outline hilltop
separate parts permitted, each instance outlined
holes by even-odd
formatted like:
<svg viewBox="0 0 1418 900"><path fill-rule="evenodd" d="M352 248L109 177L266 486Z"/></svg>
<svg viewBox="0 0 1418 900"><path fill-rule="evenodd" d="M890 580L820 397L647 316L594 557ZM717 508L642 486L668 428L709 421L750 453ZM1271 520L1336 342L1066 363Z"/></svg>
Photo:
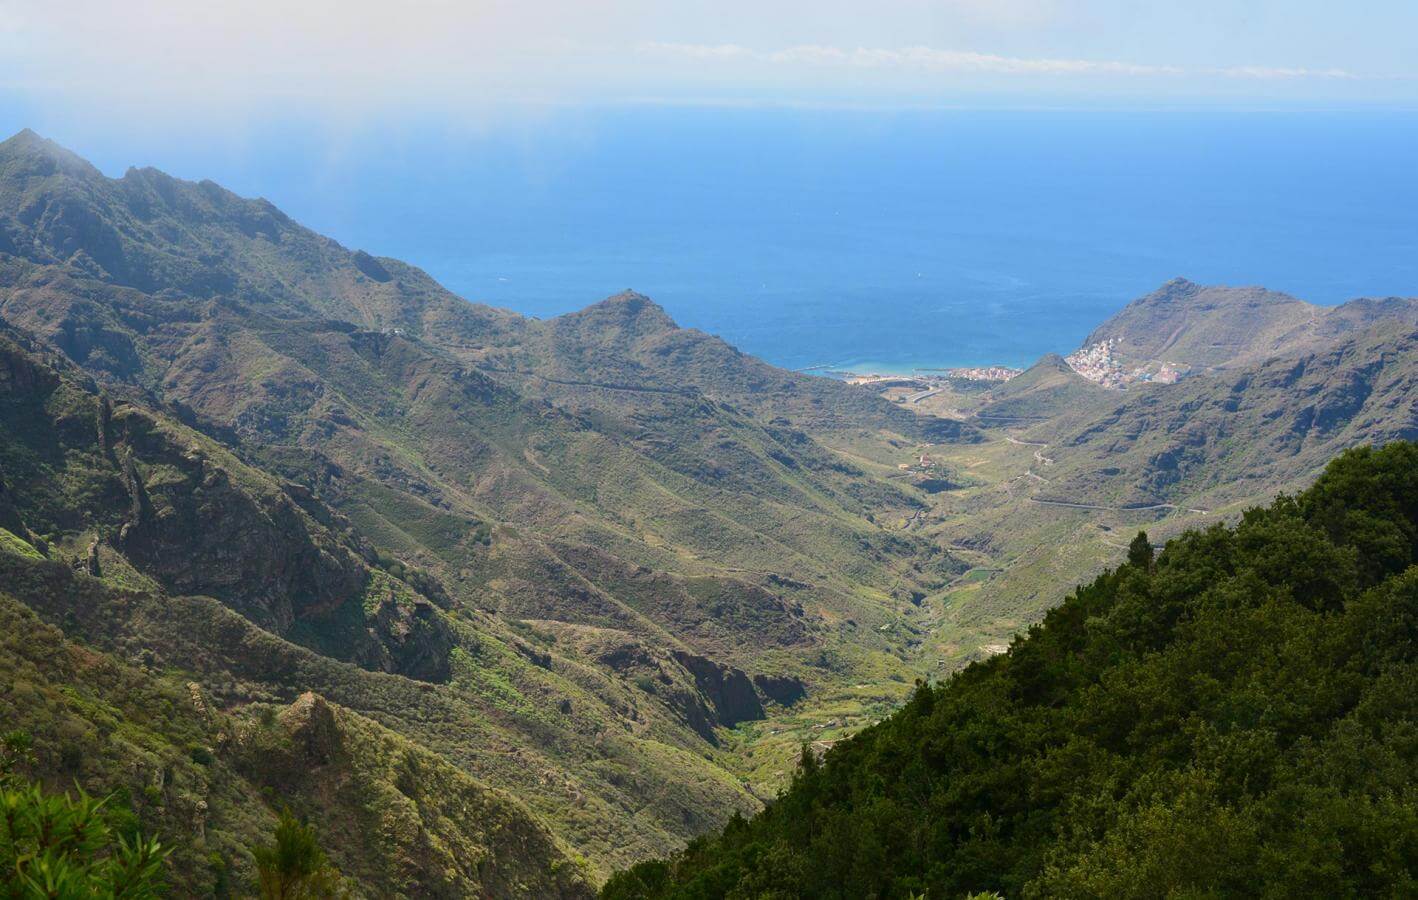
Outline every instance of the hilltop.
<svg viewBox="0 0 1418 900"><path fill-rule="evenodd" d="M740 407L767 421L790 423L818 434L867 429L891 431L917 440L961 442L979 439L973 428L956 421L915 415L872 394L836 380L779 369L747 355L718 338L693 329L682 329L652 300L632 291L616 295L581 311L546 320L519 319L516 339L477 354L479 364L501 371L527 375L530 389L563 396L573 395L576 388L632 385L640 389L701 393L708 398Z"/></svg>
<svg viewBox="0 0 1418 900"><path fill-rule="evenodd" d="M1255 365L1272 358L1310 352L1388 319L1418 326L1418 298L1359 299L1336 307L1317 306L1281 293L1258 287L1204 286L1176 278L1155 291L1132 302L1089 334L1079 351L1106 346L1114 364L1125 373L1137 370L1155 374L1165 366L1188 373Z"/></svg>
<svg viewBox="0 0 1418 900"><path fill-rule="evenodd" d="M991 422L1028 423L1057 415L1060 410L1080 410L1111 401L1112 394L1075 372L1061 355L1048 353L1028 369L989 391L986 403L974 411L975 418Z"/></svg>

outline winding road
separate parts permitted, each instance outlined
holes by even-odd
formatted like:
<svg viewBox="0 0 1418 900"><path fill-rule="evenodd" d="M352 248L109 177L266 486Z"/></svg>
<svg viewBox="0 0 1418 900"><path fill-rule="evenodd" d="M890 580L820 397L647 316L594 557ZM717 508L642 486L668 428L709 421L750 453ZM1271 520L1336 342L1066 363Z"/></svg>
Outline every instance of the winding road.
<svg viewBox="0 0 1418 900"><path fill-rule="evenodd" d="M1052 465L1054 460L1043 455L1042 450L1050 446L1046 443L1022 441L1006 435L1006 440L1011 443L1016 445L1040 448L1035 451L1034 456L1035 460L1045 466Z"/></svg>
<svg viewBox="0 0 1418 900"><path fill-rule="evenodd" d="M1030 496L1027 500L1037 504L1067 508L1116 512L1137 512L1161 510L1179 510L1189 513L1206 514L1210 512L1206 509L1182 507L1168 503L1114 506L1082 503L1069 501L1042 499ZM1034 460L1044 466L1051 466L1055 460L1043 455L1043 450L1050 446L1046 443L1023 441L1007 435L1006 440L1012 444L1037 448L1034 453ZM1025 475L1046 483L1050 480L1037 474L1030 468Z"/></svg>
<svg viewBox="0 0 1418 900"><path fill-rule="evenodd" d="M1130 505L1114 506L1079 503L1068 501L1041 499L1029 496L1029 501L1037 504L1078 509L1119 512L1133 512L1150 511L1166 509L1179 510L1190 513L1205 514L1211 512L1206 509L1180 507L1174 504L1166 503L1143 505Z"/></svg>

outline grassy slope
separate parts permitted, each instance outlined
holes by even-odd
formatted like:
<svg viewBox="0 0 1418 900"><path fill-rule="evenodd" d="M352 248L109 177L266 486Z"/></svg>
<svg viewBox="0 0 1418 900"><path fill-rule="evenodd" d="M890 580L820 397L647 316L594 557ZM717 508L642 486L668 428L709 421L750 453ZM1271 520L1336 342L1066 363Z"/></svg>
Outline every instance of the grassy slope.
<svg viewBox="0 0 1418 900"><path fill-rule="evenodd" d="M347 656L369 630L391 621L391 638L415 646L420 632L403 626L398 614L411 603L433 608L411 585L424 583L397 563L400 578L368 565L359 554L376 555L348 534L348 523L311 498L299 510L279 504L261 513L260 499L287 497L269 477L249 468L197 433L129 405L110 411L108 454L98 436L102 402L72 374L60 374L10 340L0 357L7 390L0 397L0 457L6 477L0 512L8 521L6 548L18 558L43 561L45 556L100 573L100 584L141 591L145 608L163 609L162 588L197 587L220 597L234 611L217 621L241 627L231 646L182 643L171 627L208 635L215 601L182 601L198 623L178 624L155 614L129 633L124 644L134 654L176 642L181 665L203 684L233 686L219 695L223 706L315 689L352 708L378 715L392 685L404 696L387 724L454 758L464 770L515 790L597 861L591 871L694 834L736 808L753 808L751 795L703 756L713 747L683 723L683 712L706 704L692 675L663 653L647 652L648 664L667 680L651 694L556 646L541 647L503 619L473 610L432 613L444 637L427 645L450 671L420 688L405 678L383 675L383 659ZM311 649L299 651L257 629L257 623L274 630L283 617L255 606L249 593L225 594L232 585L250 588L246 556L265 564L264 576L295 579L299 567L327 565L337 557L357 575L340 605L296 610L284 633ZM162 520L167 508L207 510L221 518L185 527L214 536L222 561L204 560L191 540L170 554L117 536L130 507L116 458L134 459L143 476L150 517ZM51 620L67 626L82 610L83 579L41 589ZM100 618L88 641L115 641L125 627L123 615ZM203 464L197 482L165 470L161 460ZM293 554L290 571L282 571L267 551L273 545ZM432 703L443 726L429 733L420 724ZM352 663L362 664L384 677L366 681ZM117 439L135 433L132 423L141 422L142 443ZM240 512L247 504L254 509L252 522L241 525ZM568 791L584 798L568 810Z"/></svg>
<svg viewBox="0 0 1418 900"><path fill-rule="evenodd" d="M254 878L251 848L267 840L279 808L286 804L317 822L333 859L360 896L476 894L574 896L590 893L580 869L520 803L467 777L449 764L346 709L338 711L328 757L310 758L301 733L253 706L225 713L196 680L201 674L153 663L152 652L109 640L113 653L73 639L35 614L34 607L74 620L65 607L82 597L107 613L132 608L134 597L114 594L96 582L58 596L40 596L55 581L37 577L30 567L49 565L0 556L12 594L0 594L6 691L0 701L7 727L28 731L35 740L35 761L25 767L62 790L76 783L94 794L119 793L118 803L131 803L145 827L173 850L167 875L180 893L196 895L243 893ZM392 839L361 843L344 839L350 828ZM418 766L418 790L399 779L400 770ZM130 652L141 657L135 664L122 659Z"/></svg>
<svg viewBox="0 0 1418 900"><path fill-rule="evenodd" d="M1078 411L1091 410L1108 403L1111 392L1091 382L1074 372L1058 354L1048 354L1025 371L989 391L987 402L975 411L975 415L986 421L1026 424L1056 416L1060 410L1069 409Z"/></svg>
<svg viewBox="0 0 1418 900"><path fill-rule="evenodd" d="M1002 649L1012 635L1062 600L1067 591L1122 556L1127 535L1142 527L1162 542L1191 527L1229 519L1277 492L1303 489L1331 457L1346 447L1418 436L1418 409L1413 406L1415 363L1406 301L1355 301L1328 314L1366 323L1365 327L1331 328L1325 346L1257 364L1121 392L1098 390L1094 402L1045 406L1046 420L989 428L986 443L923 448L954 474L961 487L929 497L930 508L910 529L935 538L977 568L925 600L929 636L922 654L938 654L938 672ZM903 446L881 459L887 464L911 460L923 447ZM1076 509L1040 504L1036 500L1057 500L1112 508ZM1010 393L1008 383L981 396ZM1173 506L1149 509L1121 508L1161 503ZM1355 317L1344 310L1361 306L1367 309Z"/></svg>
<svg viewBox="0 0 1418 900"><path fill-rule="evenodd" d="M1253 287L1202 286L1178 278L1154 292L1136 300L1095 329L1083 342L1085 347L1108 340L1117 341L1114 354L1128 369L1137 366L1152 368L1166 362L1207 370L1254 366L1275 357L1310 353L1366 330L1385 318L1418 327L1418 301L1413 298L1358 299L1335 307L1316 306L1279 292Z"/></svg>
<svg viewBox="0 0 1418 900"><path fill-rule="evenodd" d="M788 792L762 815L697 843L668 863L645 864L608 884L604 897L838 896L958 896L989 889L1011 896L1402 896L1412 892L1418 851L1418 786L1412 766L1418 563L1418 445L1402 443L1343 455L1303 496L1249 512L1237 527L1188 532L1154 560L1150 550L1078 591L1000 657L971 667L938 687L923 687L904 710L807 764Z"/></svg>
<svg viewBox="0 0 1418 900"><path fill-rule="evenodd" d="M108 182L50 146L18 148L8 169L16 204L45 204L37 221L25 216L35 250L15 266L3 313L54 341L97 373L156 390L210 428L229 429L266 463L307 484L320 481L330 501L364 526L379 529L448 581L489 555L482 540L456 547L427 547L399 510L427 519L419 500L445 512L446 530L484 535L489 518L616 550L635 564L664 567L678 561L775 572L822 587L835 608L875 606L875 585L914 578L916 562L932 550L885 539L865 516L919 502L909 493L872 485L790 426L763 426L728 407L700 400L663 406L625 405L623 397L577 398L567 416L495 384L445 355L471 356L462 339L517 347L529 323L465 304L410 271L380 260L378 270L254 202L144 172ZM69 262L60 268L43 248L91 238L120 249L123 264L99 284ZM811 387L809 407L838 406L844 387L788 374L745 359L740 367ZM209 278L171 292L146 293L164 273L206 264ZM499 561L510 566L538 550L537 569L557 568L537 534ZM407 335L372 334L314 318L339 311L360 326L399 324ZM917 425L869 393L848 391L854 404ZM71 235L62 226L69 219L95 220L96 235ZM569 615L576 616L576 593L551 584ZM425 328L418 316L437 313L439 328ZM413 339L419 333L440 335L438 345ZM387 310L407 307L400 320Z"/></svg>
<svg viewBox="0 0 1418 900"><path fill-rule="evenodd" d="M1232 288L1200 285L1178 278L1154 292L1134 301L1103 323L1084 340L1083 347L1109 340L1118 342L1113 353L1128 368L1168 362L1203 369L1260 362L1297 340L1297 336L1323 317L1324 309L1287 295L1255 287Z"/></svg>
<svg viewBox="0 0 1418 900"><path fill-rule="evenodd" d="M902 695L920 639L911 598L947 583L960 562L891 525L922 504L921 494L847 462L806 431L856 434L876 443L890 426L924 434L933 427L860 390L771 369L708 337L672 328L651 305L619 299L546 327L455 298L412 267L350 251L293 223L268 204L140 169L112 181L54 145L24 134L0 147L0 312L99 378L122 420L148 420L173 437L176 457L139 475L181 515L150 518L173 525L144 558L104 537L125 524L122 468L90 445L30 464L30 482L69 485L56 496L18 495L17 516L47 536L49 556L83 565L90 546L107 582L153 593L213 593L251 621L323 655L383 671L401 664L349 649L372 619L398 635L405 588L434 599L445 640L415 660L438 685L415 697L447 706L438 730L386 712L382 722L490 783L516 791L599 871L672 846L774 790L792 741L755 753L756 725L726 734L707 687L672 654L684 653L805 685L809 697L791 710L765 700L769 715L789 717L788 734L855 707L879 710ZM332 550L381 603L340 590L302 614L299 559L284 568L290 577L245 597L240 566L217 582L188 582L183 533L219 544L228 534L185 515L220 511L202 480L214 470L265 500L243 545L256 565L273 503L320 536L313 551ZM393 682L367 682L346 667L288 668L285 645L256 642L271 652L229 702L314 688L361 712ZM603 384L604 341L624 349L647 392ZM628 657L564 637L567 626L601 629ZM88 490L108 491L108 520L82 520ZM60 428L92 436L95 400ZM535 376L500 370L495 361L533 360ZM182 444L199 446L200 467L183 461ZM770 409L754 393L762 381L774 387Z"/></svg>

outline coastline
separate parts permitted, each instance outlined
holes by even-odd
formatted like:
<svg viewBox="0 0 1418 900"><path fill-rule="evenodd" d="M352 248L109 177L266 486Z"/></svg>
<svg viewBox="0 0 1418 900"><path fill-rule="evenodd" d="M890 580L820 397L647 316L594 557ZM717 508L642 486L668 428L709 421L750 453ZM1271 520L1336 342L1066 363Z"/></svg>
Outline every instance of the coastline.
<svg viewBox="0 0 1418 900"><path fill-rule="evenodd" d="M1004 369L1022 371L1030 365L995 361L970 361L939 362L929 365L864 361L821 364L793 369L800 373L840 379L857 376L872 376L910 378L942 378L963 370Z"/></svg>

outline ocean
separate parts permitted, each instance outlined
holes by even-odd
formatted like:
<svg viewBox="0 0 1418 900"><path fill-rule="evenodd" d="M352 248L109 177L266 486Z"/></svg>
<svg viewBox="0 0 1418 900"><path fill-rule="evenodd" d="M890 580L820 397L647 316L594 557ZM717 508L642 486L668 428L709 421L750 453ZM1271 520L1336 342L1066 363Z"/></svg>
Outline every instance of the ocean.
<svg viewBox="0 0 1418 900"><path fill-rule="evenodd" d="M543 113L509 128L463 129L429 123L347 139L335 153L320 134L289 131L275 148L254 140L219 164L174 156L176 175L213 178L240 192L267 196L299 220L353 247L414 262L467 298L545 317L576 309L629 287L655 298L682 325L700 328L781 366L888 371L992 363L1025 366L1047 351L1067 352L1112 311L1178 275L1203 283L1259 284L1325 304L1365 295L1418 294L1418 114L1394 112L859 111L647 106Z"/></svg>

